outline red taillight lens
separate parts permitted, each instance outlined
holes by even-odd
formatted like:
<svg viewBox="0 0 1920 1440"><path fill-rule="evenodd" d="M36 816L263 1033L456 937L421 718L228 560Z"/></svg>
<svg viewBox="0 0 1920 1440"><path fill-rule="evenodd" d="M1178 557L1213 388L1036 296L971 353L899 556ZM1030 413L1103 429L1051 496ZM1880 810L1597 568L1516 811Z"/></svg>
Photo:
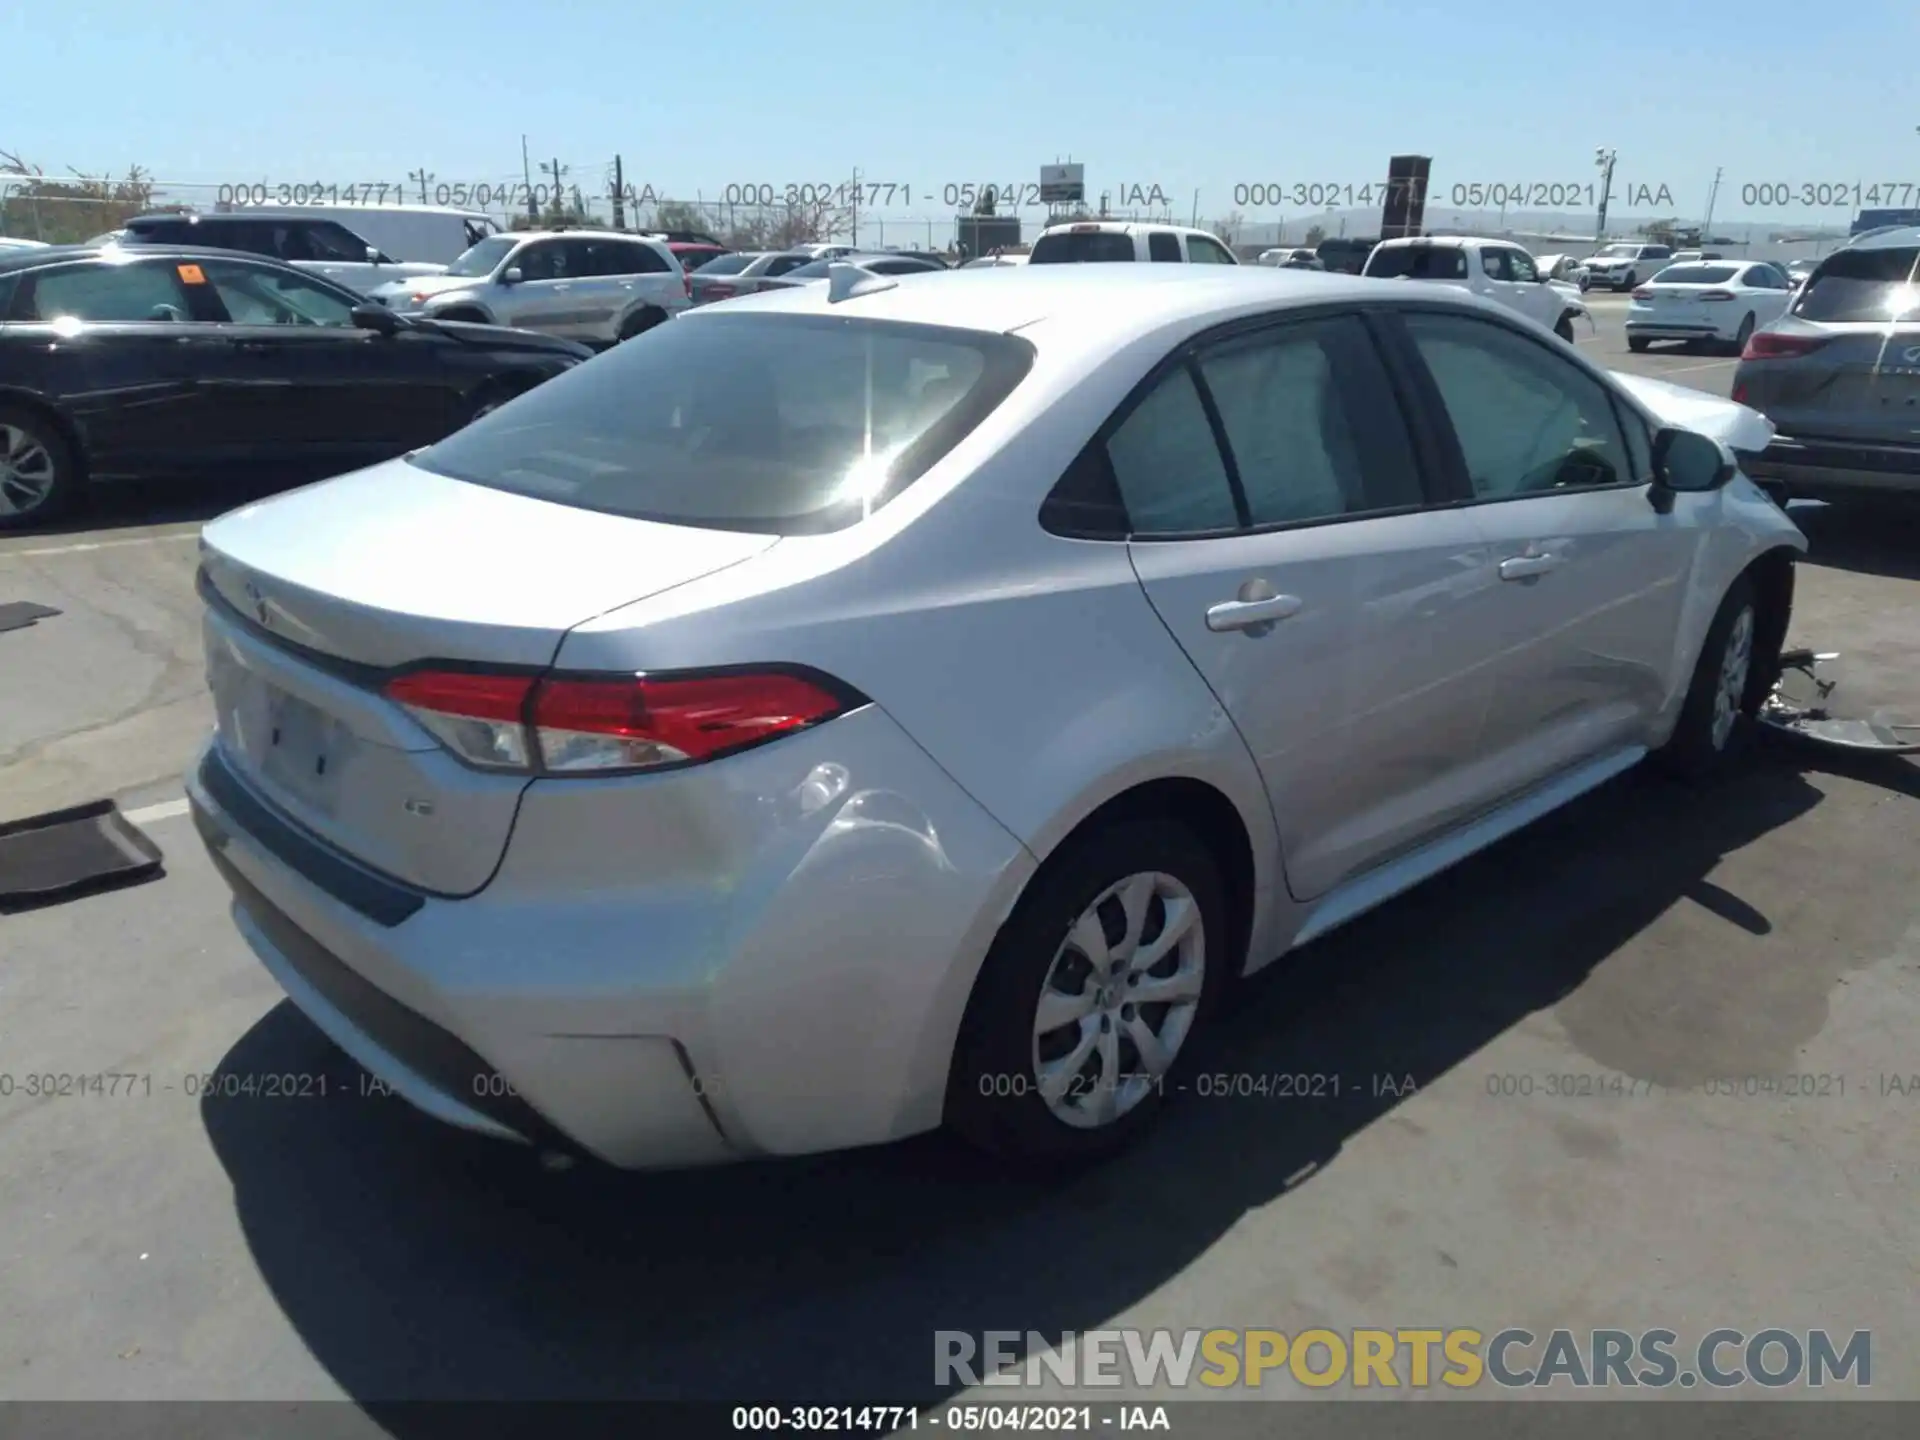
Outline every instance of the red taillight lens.
<svg viewBox="0 0 1920 1440"><path fill-rule="evenodd" d="M385 692L465 762L484 768L572 774L644 769L703 761L821 723L864 703L864 699L822 676L796 670L772 669L661 677L641 675L563 677L539 681L532 677L422 670L396 677Z"/></svg>
<svg viewBox="0 0 1920 1440"><path fill-rule="evenodd" d="M536 680L532 676L426 670L399 675L387 683L384 693L402 706L449 749L469 763L486 768L524 770L530 766L532 754L525 723L528 701Z"/></svg>
<svg viewBox="0 0 1920 1440"><path fill-rule="evenodd" d="M1733 293L1724 291L1707 291L1699 294L1697 298L1702 301L1730 301L1737 298Z"/></svg>
<svg viewBox="0 0 1920 1440"><path fill-rule="evenodd" d="M683 268L683 286L686 296L690 299L693 293L691 274Z"/></svg>
<svg viewBox="0 0 1920 1440"><path fill-rule="evenodd" d="M1740 358L1746 360L1796 357L1813 352L1829 343L1828 337L1792 335L1757 331L1749 339Z"/></svg>
<svg viewBox="0 0 1920 1440"><path fill-rule="evenodd" d="M1649 286L1642 286L1634 289L1631 293L1631 298L1638 299L1647 299L1652 298L1654 292Z"/></svg>
<svg viewBox="0 0 1920 1440"><path fill-rule="evenodd" d="M1747 388L1743 383L1734 387L1730 398L1736 403L1746 404Z"/></svg>
<svg viewBox="0 0 1920 1440"><path fill-rule="evenodd" d="M827 684L785 671L751 671L679 678L630 677L550 680L541 686L534 703L534 721L544 767L565 772L640 768L705 760L822 722L850 709L850 697Z"/></svg>

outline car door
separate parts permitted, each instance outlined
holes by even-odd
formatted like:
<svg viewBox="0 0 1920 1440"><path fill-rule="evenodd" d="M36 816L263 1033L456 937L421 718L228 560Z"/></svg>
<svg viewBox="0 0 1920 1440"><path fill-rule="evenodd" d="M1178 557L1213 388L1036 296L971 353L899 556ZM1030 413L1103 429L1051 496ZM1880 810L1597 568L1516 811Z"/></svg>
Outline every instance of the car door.
<svg viewBox="0 0 1920 1440"><path fill-rule="evenodd" d="M1512 263L1512 253L1506 246L1482 245L1479 250L1479 260L1482 272L1480 292L1518 313L1531 316L1534 308L1534 296L1530 292L1534 287L1525 286L1517 280Z"/></svg>
<svg viewBox="0 0 1920 1440"><path fill-rule="evenodd" d="M1556 325L1565 306L1563 297L1541 272L1530 253L1516 247L1500 247L1506 259L1509 276L1516 289L1516 309L1550 330Z"/></svg>
<svg viewBox="0 0 1920 1440"><path fill-rule="evenodd" d="M607 240L594 242L596 268L604 270L608 277L608 307L605 320L593 338L608 341L617 339L620 322L631 311L646 304L671 313L686 306L689 289L684 272L653 246L639 240Z"/></svg>
<svg viewBox="0 0 1920 1440"><path fill-rule="evenodd" d="M192 308L178 271L183 268L170 256L112 265L91 259L29 272L19 277L7 315L9 339L14 347L33 347L14 379L45 395L75 422L83 438L89 470L98 479L190 472L202 467L209 441L205 402L188 357Z"/></svg>
<svg viewBox="0 0 1920 1440"><path fill-rule="evenodd" d="M1650 502L1650 438L1640 418L1560 345L1489 318L1418 310L1393 320L1418 365L1416 384L1447 419L1436 450L1463 508L1491 549L1499 602L1490 623L1500 657L1484 740L1504 794L1516 794L1576 765L1644 743L1667 697L1676 626L1699 532L1696 511L1712 497L1681 497L1667 514Z"/></svg>
<svg viewBox="0 0 1920 1440"><path fill-rule="evenodd" d="M564 336L573 304L573 285L578 276L568 265L579 257L569 241L556 238L531 241L512 254L509 268L520 270L520 282L499 288L491 299L496 313L504 324Z"/></svg>
<svg viewBox="0 0 1920 1440"><path fill-rule="evenodd" d="M1744 278L1748 289L1747 298L1754 315L1756 328L1768 325L1783 314L1791 297L1792 289L1784 274L1768 264L1758 264L1749 268Z"/></svg>
<svg viewBox="0 0 1920 1440"><path fill-rule="evenodd" d="M438 440L455 426L459 379L443 362L450 341L423 329L386 334L353 325L354 295L324 281L283 266L208 257L198 267L220 318L201 326L194 350L216 442L231 464L276 464L306 476L337 473Z"/></svg>
<svg viewBox="0 0 1920 1440"><path fill-rule="evenodd" d="M1430 506L1417 453L1363 319L1351 312L1247 328L1184 352L1104 437L1103 455L1127 514L1135 569L1157 613L1218 696L1261 769L1285 848L1289 890L1309 900L1477 810L1479 735L1490 694L1492 572L1487 547L1468 514Z"/></svg>

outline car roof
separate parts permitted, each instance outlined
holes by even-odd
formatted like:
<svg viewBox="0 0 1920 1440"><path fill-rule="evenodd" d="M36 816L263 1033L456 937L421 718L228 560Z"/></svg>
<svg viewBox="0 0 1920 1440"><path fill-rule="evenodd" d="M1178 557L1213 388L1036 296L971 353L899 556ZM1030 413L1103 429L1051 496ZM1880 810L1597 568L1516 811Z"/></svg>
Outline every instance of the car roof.
<svg viewBox="0 0 1920 1440"><path fill-rule="evenodd" d="M1228 318L1252 305L1311 304L1317 302L1417 303L1433 296L1433 287L1406 287L1375 279L1264 267L1075 265L1010 267L1018 273L1002 277L961 269L898 278L885 288L833 303L829 285L790 287L743 297L719 308L692 310L681 318L694 321L712 313L796 312L934 325L993 333L1010 333L1048 320L1070 325L1079 341L1098 346L1118 346L1153 333L1165 324L1182 319ZM1461 301L1485 306L1462 294Z"/></svg>
<svg viewBox="0 0 1920 1440"><path fill-rule="evenodd" d="M1920 244L1920 226L1887 227L1859 236L1843 248L1851 250L1913 247Z"/></svg>
<svg viewBox="0 0 1920 1440"><path fill-rule="evenodd" d="M503 231L489 238L511 238L521 240L560 238L614 239L670 247L673 242L666 241L656 234L646 234L593 227L569 227L554 229L539 229L519 231Z"/></svg>
<svg viewBox="0 0 1920 1440"><path fill-rule="evenodd" d="M0 250L0 273L20 271L83 260L95 260L122 255L129 261L148 261L173 257L185 259L205 257L243 261L286 269L293 268L273 257L211 245L145 244L133 246L73 244L15 251L11 249Z"/></svg>
<svg viewBox="0 0 1920 1440"><path fill-rule="evenodd" d="M1048 226L1043 234L1075 232L1088 233L1090 227L1104 233L1138 235L1153 232L1203 236L1218 241L1219 237L1209 231L1195 227L1168 223L1086 219L1060 221Z"/></svg>

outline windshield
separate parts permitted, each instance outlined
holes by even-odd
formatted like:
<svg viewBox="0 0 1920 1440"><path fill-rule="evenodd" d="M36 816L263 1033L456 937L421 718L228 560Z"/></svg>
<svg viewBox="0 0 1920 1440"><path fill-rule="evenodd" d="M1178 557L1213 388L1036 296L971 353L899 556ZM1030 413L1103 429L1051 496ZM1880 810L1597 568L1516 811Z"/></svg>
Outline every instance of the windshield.
<svg viewBox="0 0 1920 1440"><path fill-rule="evenodd" d="M1092 231L1088 232L1059 232L1044 234L1035 243L1029 257L1029 265L1076 263L1132 262L1137 258L1133 236L1116 232Z"/></svg>
<svg viewBox="0 0 1920 1440"><path fill-rule="evenodd" d="M1827 258L1801 288L1790 313L1810 321L1836 323L1882 323L1920 318L1920 246L1894 246L1881 249L1840 251Z"/></svg>
<svg viewBox="0 0 1920 1440"><path fill-rule="evenodd" d="M756 258L750 254L730 253L715 257L698 266L694 273L699 274L717 276L739 274Z"/></svg>
<svg viewBox="0 0 1920 1440"><path fill-rule="evenodd" d="M1664 285L1718 285L1728 283L1739 273L1739 267L1726 265L1698 264L1689 263L1668 266L1656 275L1653 283Z"/></svg>
<svg viewBox="0 0 1920 1440"><path fill-rule="evenodd" d="M446 270L446 275L458 277L482 277L491 275L501 262L520 243L516 238L509 236L496 236L481 241L462 253Z"/></svg>
<svg viewBox="0 0 1920 1440"><path fill-rule="evenodd" d="M1414 245L1410 246L1380 246L1373 251L1363 273L1368 277L1454 280L1468 278L1468 266L1464 249L1452 246L1441 247Z"/></svg>
<svg viewBox="0 0 1920 1440"><path fill-rule="evenodd" d="M553 380L409 459L435 473L581 508L677 524L785 535L823 533L856 523L895 496L983 420L1028 372L1033 349L1015 337L956 329L809 315L715 315L702 311L698 318L661 327Z"/></svg>

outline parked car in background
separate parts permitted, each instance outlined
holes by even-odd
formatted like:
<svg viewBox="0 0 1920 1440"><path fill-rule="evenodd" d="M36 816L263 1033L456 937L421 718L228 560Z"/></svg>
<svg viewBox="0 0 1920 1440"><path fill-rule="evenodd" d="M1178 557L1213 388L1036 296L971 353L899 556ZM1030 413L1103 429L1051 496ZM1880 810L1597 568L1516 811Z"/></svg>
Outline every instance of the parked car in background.
<svg viewBox="0 0 1920 1440"><path fill-rule="evenodd" d="M1673 261L1672 246L1632 242L1615 242L1603 246L1585 261L1593 286L1607 288L1616 292L1629 291Z"/></svg>
<svg viewBox="0 0 1920 1440"><path fill-rule="evenodd" d="M1790 283L1797 289L1810 275L1819 261L1811 258L1804 258L1791 261L1785 266L1785 272Z"/></svg>
<svg viewBox="0 0 1920 1440"><path fill-rule="evenodd" d="M1575 318L1593 319L1575 285L1557 282L1542 274L1527 251L1508 242L1458 236L1393 239L1380 242L1369 255L1363 274L1371 279L1435 282L1479 295L1523 315L1572 344Z"/></svg>
<svg viewBox="0 0 1920 1440"><path fill-rule="evenodd" d="M1786 314L1750 335L1734 376L1733 397L1767 414L1779 432L1763 453L1744 462L1749 472L1781 497L1821 498L1866 493L1920 493L1920 228L1909 227L1861 237L1819 261L1793 295Z"/></svg>
<svg viewBox="0 0 1920 1440"><path fill-rule="evenodd" d="M1534 257L1535 264L1540 273L1550 280L1571 285L1583 293L1590 289L1591 275L1583 263L1570 255L1550 254Z"/></svg>
<svg viewBox="0 0 1920 1440"><path fill-rule="evenodd" d="M1373 249L1379 242L1378 237L1353 237L1341 236L1322 240L1314 252L1328 271L1356 275L1361 274Z"/></svg>
<svg viewBox="0 0 1920 1440"><path fill-rule="evenodd" d="M664 241L624 232L568 229L514 232L493 237L472 248L441 275L380 287L371 298L399 313L535 330L604 347L634 337L688 308L692 283Z"/></svg>
<svg viewBox="0 0 1920 1440"><path fill-rule="evenodd" d="M776 277L765 278L761 283L760 292L797 287L829 279L832 267L839 265L851 265L875 275L894 276L941 272L949 268L932 257L892 252L869 252L819 258Z"/></svg>
<svg viewBox="0 0 1920 1440"><path fill-rule="evenodd" d="M189 481L235 472L273 475L299 484L425 446L591 355L584 347L520 331L403 320L321 276L257 256L208 248L74 246L0 252L0 528L50 521L79 502L90 484L142 478Z"/></svg>
<svg viewBox="0 0 1920 1440"><path fill-rule="evenodd" d="M970 269L1015 267L1027 265L1029 258L1026 253L983 256L965 260L957 268Z"/></svg>
<svg viewBox="0 0 1920 1440"><path fill-rule="evenodd" d="M1315 250L1305 247L1279 247L1261 251L1256 263L1281 268L1316 270L1324 271L1327 267Z"/></svg>
<svg viewBox="0 0 1920 1440"><path fill-rule="evenodd" d="M1238 259L1224 243L1208 232L1187 227L1146 223L1111 221L1074 221L1048 227L1032 245L1029 265L1158 262L1239 265Z"/></svg>
<svg viewBox="0 0 1920 1440"><path fill-rule="evenodd" d="M1454 291L1276 271L1036 266L852 293L802 286L749 306L705 308L599 358L421 453L221 516L200 534L213 731L186 778L191 808L244 940L312 1022L396 1093L447 1123L648 1168L881 1144L947 1124L998 1157L1085 1161L1141 1136L1252 973L1647 760L1692 779L1725 772L1777 672L1801 531L1733 468L1720 441L1667 418L1668 396L1709 431L1765 427L1751 411L1696 391L1633 389L1506 311Z"/></svg>
<svg viewBox="0 0 1920 1440"><path fill-rule="evenodd" d="M48 248L46 242L18 237L12 237L0 236L0 252L42 248Z"/></svg>
<svg viewBox="0 0 1920 1440"><path fill-rule="evenodd" d="M723 245L692 242L668 241L668 248L687 273L692 273L714 259L733 253Z"/></svg>
<svg viewBox="0 0 1920 1440"><path fill-rule="evenodd" d="M705 304L755 293L767 282L814 262L815 257L803 251L756 252L747 264L731 274L719 269L704 280L694 276L693 304ZM730 262L724 257L712 264L724 266Z"/></svg>
<svg viewBox="0 0 1920 1440"><path fill-rule="evenodd" d="M445 261L405 260L339 220L312 207L252 207L228 212L151 214L130 218L119 230L99 239L127 245L182 245L219 248L256 254L318 273L363 295L394 281L440 275L448 269ZM406 217L409 224L396 223L391 215L386 217L396 235L412 231L421 251L429 245L429 237L456 224L462 236L471 228L460 212L447 211L434 215Z"/></svg>
<svg viewBox="0 0 1920 1440"><path fill-rule="evenodd" d="M1673 340L1732 347L1737 354L1757 328L1770 324L1785 312L1794 290L1784 271L1766 262L1709 261L1671 264L1633 291L1625 323L1629 349L1641 353L1655 340Z"/></svg>
<svg viewBox="0 0 1920 1440"><path fill-rule="evenodd" d="M725 249L724 243L714 236L705 232L686 230L651 230L644 233L651 237L672 244L700 245Z"/></svg>

